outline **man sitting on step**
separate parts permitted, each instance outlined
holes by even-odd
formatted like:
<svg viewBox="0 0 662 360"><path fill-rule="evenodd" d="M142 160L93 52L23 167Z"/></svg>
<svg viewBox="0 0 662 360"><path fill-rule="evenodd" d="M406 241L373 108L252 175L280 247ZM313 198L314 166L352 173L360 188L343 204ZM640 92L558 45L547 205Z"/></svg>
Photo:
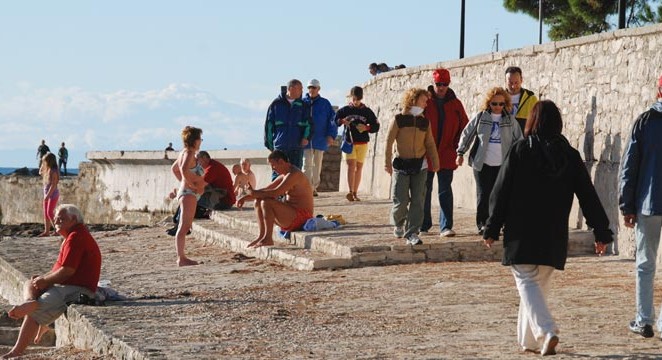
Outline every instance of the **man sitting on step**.
<svg viewBox="0 0 662 360"><path fill-rule="evenodd" d="M249 186L244 196L240 197L237 202L237 206L241 208L245 201L254 200L259 229L259 236L247 246L249 247L273 246L273 223L279 225L283 231L293 231L300 230L307 220L313 217L313 189L308 179L300 169L289 163L287 156L283 151L275 150L267 157L273 171L279 174L274 181L264 188L256 190ZM281 196L285 196L282 202L278 200Z"/></svg>
<svg viewBox="0 0 662 360"><path fill-rule="evenodd" d="M61 245L58 257L50 272L39 276L34 276L25 283L24 294L26 300L23 304L15 306L8 312L9 317L16 319L24 318L16 343L9 353L3 355L1 359L6 359L21 356L32 338L37 344L50 325L66 310L68 304L77 302L84 296L94 299L101 270L101 254L98 246L85 225L80 211L76 206L68 204L61 204L55 212L54 223L57 232L65 238Z"/></svg>

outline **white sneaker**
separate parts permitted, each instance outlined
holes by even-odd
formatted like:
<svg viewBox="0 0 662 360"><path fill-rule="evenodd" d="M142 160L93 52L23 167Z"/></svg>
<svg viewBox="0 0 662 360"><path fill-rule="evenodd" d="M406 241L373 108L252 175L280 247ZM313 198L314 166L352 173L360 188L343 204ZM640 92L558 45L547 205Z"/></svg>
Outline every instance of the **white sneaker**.
<svg viewBox="0 0 662 360"><path fill-rule="evenodd" d="M410 234L407 240L407 244L412 245L419 245L423 244L423 242L419 237L417 234L413 233L414 234Z"/></svg>
<svg viewBox="0 0 662 360"><path fill-rule="evenodd" d="M546 336L543 346L541 350L541 355L544 356L551 355L555 355L556 353L555 349L559 342L559 340L558 336L553 333L548 333Z"/></svg>
<svg viewBox="0 0 662 360"><path fill-rule="evenodd" d="M452 237L456 235L456 233L451 229L444 229L440 234L441 237Z"/></svg>
<svg viewBox="0 0 662 360"><path fill-rule="evenodd" d="M393 232L394 236L395 236L398 238L402 238L404 235L405 231L403 227L401 226L395 226Z"/></svg>

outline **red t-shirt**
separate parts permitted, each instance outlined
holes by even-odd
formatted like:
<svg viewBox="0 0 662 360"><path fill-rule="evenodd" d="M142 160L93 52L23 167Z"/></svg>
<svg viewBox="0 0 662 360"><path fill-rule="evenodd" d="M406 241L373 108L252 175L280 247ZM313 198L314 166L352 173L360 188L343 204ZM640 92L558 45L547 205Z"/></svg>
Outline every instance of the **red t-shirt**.
<svg viewBox="0 0 662 360"><path fill-rule="evenodd" d="M233 189L233 181L229 171L223 164L211 158L209 164L204 170L203 180L215 187L227 190L227 195L220 200L225 204L231 206L237 201Z"/></svg>
<svg viewBox="0 0 662 360"><path fill-rule="evenodd" d="M65 267L71 268L75 269L75 273L61 284L64 285L74 285L88 288L95 293L100 276L101 264L101 254L97 244L84 224L77 224L72 228L70 233L61 245L60 251L57 261L53 266L52 271Z"/></svg>

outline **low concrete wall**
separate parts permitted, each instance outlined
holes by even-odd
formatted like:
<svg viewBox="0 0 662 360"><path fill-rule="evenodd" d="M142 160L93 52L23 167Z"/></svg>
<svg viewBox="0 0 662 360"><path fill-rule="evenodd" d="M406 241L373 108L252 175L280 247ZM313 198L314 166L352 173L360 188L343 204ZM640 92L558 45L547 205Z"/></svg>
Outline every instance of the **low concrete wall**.
<svg viewBox="0 0 662 360"><path fill-rule="evenodd" d="M81 207L87 223L153 224L172 214L177 206L177 201L169 199L167 195L173 189L180 185L170 171L178 152L142 151L101 151L87 153L88 162L79 164L79 175L75 177L62 177L59 184L60 196L59 203L72 203ZM42 180L39 176L0 176L0 224L14 224L30 222L43 222L42 207ZM272 171L267 161L268 150L248 150L246 151L209 151L211 157L221 162L229 169L242 158L250 159L256 178L258 187L266 186L271 180ZM340 152L337 146L332 146L325 155L321 183L319 191L337 191L340 163Z"/></svg>

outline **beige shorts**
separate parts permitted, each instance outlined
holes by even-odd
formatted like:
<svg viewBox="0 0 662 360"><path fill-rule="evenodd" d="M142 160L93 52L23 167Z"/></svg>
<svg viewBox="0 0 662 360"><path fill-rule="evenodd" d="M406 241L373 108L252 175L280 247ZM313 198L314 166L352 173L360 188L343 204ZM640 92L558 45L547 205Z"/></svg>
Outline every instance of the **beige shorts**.
<svg viewBox="0 0 662 360"><path fill-rule="evenodd" d="M45 326L54 322L59 316L65 312L67 308L67 304L78 301L81 293L93 298L95 294L87 288L73 285L54 285L43 293L37 300L39 304L37 310L30 315L38 324Z"/></svg>
<svg viewBox="0 0 662 360"><path fill-rule="evenodd" d="M364 144L354 144L352 153L348 154L347 153L343 153L343 158L346 160L355 160L360 163L364 162L367 154L368 148L368 144L366 143Z"/></svg>

